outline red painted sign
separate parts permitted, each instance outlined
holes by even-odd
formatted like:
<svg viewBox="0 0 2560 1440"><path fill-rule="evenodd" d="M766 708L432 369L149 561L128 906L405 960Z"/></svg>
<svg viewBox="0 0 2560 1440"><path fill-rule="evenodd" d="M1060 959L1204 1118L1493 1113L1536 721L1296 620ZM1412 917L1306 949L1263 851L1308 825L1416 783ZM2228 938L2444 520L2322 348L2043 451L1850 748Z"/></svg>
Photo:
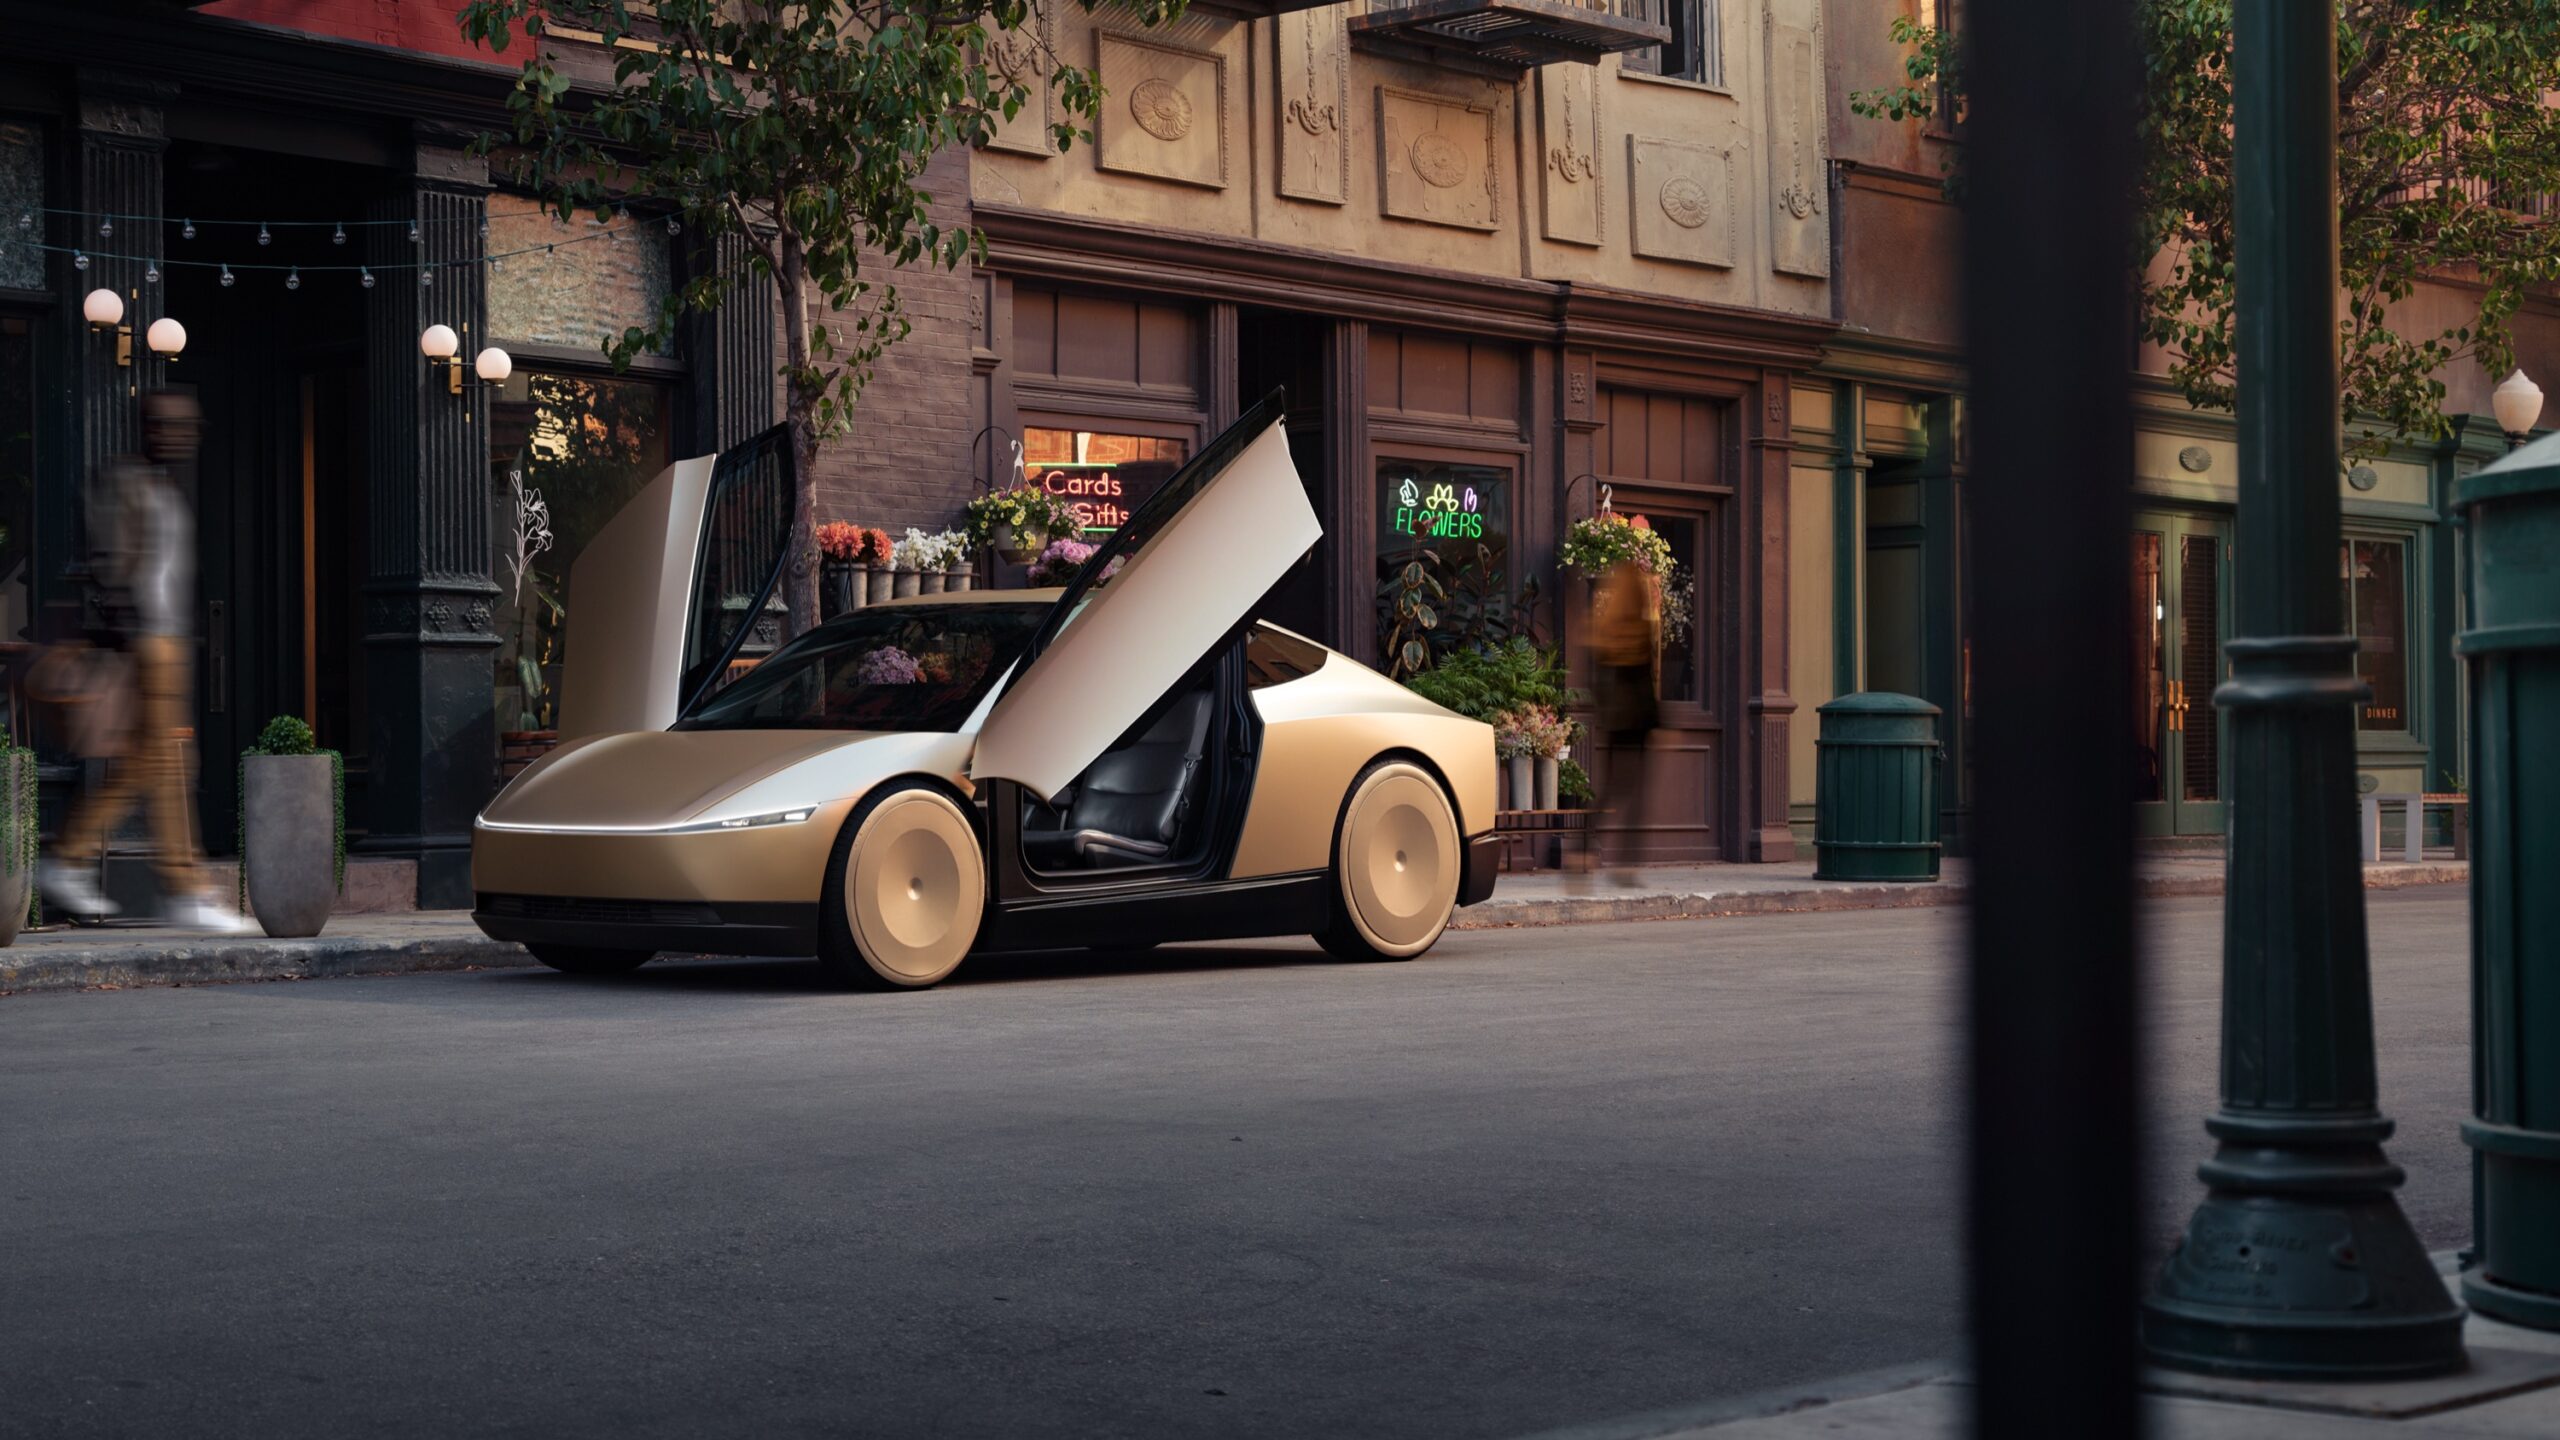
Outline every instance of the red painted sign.
<svg viewBox="0 0 2560 1440"><path fill-rule="evenodd" d="M472 60L514 69L521 59L521 47L511 46L508 57L493 56L464 38L456 19L458 0L215 0L197 13L358 42L409 52Z"/></svg>

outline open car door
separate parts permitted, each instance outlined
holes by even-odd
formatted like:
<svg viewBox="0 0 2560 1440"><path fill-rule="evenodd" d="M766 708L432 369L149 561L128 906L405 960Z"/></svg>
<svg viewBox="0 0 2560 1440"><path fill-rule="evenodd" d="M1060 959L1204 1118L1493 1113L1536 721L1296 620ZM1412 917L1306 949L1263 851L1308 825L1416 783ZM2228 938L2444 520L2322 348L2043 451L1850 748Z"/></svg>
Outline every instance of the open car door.
<svg viewBox="0 0 2560 1440"><path fill-rule="evenodd" d="M1323 534L1288 450L1277 390L1184 465L1101 546L1056 603L980 730L971 770L973 780L1013 780L1045 801L1087 768L1244 620L1251 608Z"/></svg>
<svg viewBox="0 0 2560 1440"><path fill-rule="evenodd" d="M590 735L667 728L692 704L728 683L732 664L768 610L786 559L794 498L794 470L787 427L778 425L734 449L669 465L595 535L571 567L572 604L559 729L564 740Z"/></svg>

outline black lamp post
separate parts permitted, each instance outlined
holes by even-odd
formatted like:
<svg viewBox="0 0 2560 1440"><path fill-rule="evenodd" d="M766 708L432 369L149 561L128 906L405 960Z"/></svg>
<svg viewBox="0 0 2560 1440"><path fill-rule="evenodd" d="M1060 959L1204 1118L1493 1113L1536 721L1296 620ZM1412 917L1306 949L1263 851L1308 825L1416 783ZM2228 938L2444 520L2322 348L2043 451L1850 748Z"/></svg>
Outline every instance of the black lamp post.
<svg viewBox="0 0 2560 1440"><path fill-rule="evenodd" d="M2220 1105L2206 1123L2219 1148L2198 1171L2209 1190L2142 1311L2144 1345L2156 1361L2179 1368L2248 1376L2383 1380L2460 1368L2462 1316L2392 1194L2404 1176L2381 1149L2394 1124L2379 1112L2367 942L2355 824L2355 710L2371 693L2357 674L2336 571L2340 542L2338 394L2335 353L2335 6L2310 0L2239 0L2233 49L2240 492L2235 636L2227 646L2231 677L2214 695L2229 720L2232 748Z"/></svg>

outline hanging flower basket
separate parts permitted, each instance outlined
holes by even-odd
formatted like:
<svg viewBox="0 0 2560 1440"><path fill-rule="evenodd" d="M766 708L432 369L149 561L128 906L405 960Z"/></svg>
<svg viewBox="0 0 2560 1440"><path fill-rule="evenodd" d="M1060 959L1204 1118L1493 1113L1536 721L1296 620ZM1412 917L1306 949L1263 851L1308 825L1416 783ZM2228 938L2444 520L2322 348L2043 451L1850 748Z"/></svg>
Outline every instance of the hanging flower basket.
<svg viewBox="0 0 2560 1440"><path fill-rule="evenodd" d="M1077 534L1082 524L1071 502L1036 485L1026 484L971 499L964 508L963 527L972 547L990 547L1011 564L1029 563L1049 541Z"/></svg>

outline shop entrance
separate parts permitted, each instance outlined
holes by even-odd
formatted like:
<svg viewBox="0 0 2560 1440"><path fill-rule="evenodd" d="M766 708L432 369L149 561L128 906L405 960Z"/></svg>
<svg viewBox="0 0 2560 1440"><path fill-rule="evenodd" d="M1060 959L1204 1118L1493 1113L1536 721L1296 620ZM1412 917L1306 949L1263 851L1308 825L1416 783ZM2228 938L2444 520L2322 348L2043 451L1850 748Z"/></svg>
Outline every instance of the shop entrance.
<svg viewBox="0 0 2560 1440"><path fill-rule="evenodd" d="M2229 526L2218 518L2170 512L2138 512L2132 539L2135 596L2135 716L2137 833L2147 837L2220 834L2226 821L2223 776L2224 722L2211 697L2224 672L2222 649L2229 632L2230 557Z"/></svg>

